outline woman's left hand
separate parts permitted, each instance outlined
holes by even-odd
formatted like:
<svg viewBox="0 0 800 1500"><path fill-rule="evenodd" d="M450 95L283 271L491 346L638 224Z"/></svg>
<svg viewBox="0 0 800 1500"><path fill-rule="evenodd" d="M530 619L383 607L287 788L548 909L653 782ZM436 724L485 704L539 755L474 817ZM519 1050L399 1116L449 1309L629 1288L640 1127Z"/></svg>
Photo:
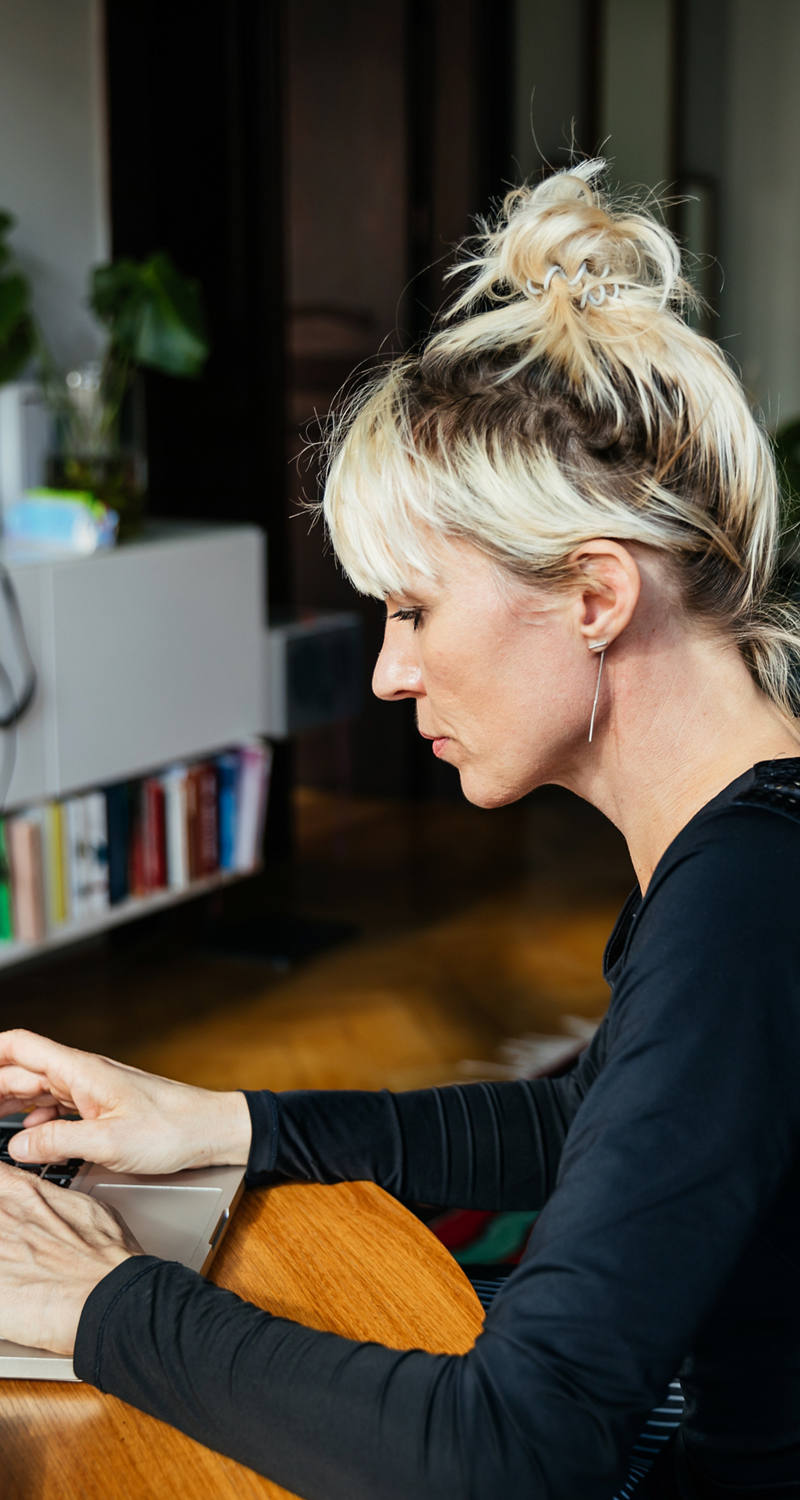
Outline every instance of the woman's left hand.
<svg viewBox="0 0 800 1500"><path fill-rule="evenodd" d="M0 1337L63 1354L72 1355L82 1309L91 1291L114 1267L132 1255L144 1253L123 1222L110 1208L85 1194L58 1187L17 1168L0 1164Z"/></svg>

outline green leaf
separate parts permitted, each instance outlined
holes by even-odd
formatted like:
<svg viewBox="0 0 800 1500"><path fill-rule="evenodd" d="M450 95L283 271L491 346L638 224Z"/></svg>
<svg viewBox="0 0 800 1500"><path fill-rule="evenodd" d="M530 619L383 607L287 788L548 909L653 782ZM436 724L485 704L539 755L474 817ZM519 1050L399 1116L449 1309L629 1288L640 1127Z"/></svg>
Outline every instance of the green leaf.
<svg viewBox="0 0 800 1500"><path fill-rule="evenodd" d="M16 222L13 216L4 210L0 209L0 266L6 265L11 258L11 252L9 246L5 243L5 239L8 233Z"/></svg>
<svg viewBox="0 0 800 1500"><path fill-rule="evenodd" d="M141 279L140 268L136 263L124 259L111 264L94 268L90 278L90 306L100 320L110 328L115 324L131 302L135 302L140 291Z"/></svg>
<svg viewBox="0 0 800 1500"><path fill-rule="evenodd" d="M0 209L0 384L15 378L29 361L36 347L36 335L30 311L30 289L26 277L19 271L7 269L13 257L5 239L16 221L6 210Z"/></svg>
<svg viewBox="0 0 800 1500"><path fill-rule="evenodd" d="M199 285L180 274L166 254L159 253L140 263L124 260L96 269L92 275L90 303L96 314L109 329L112 345L131 362L176 376L195 377L200 374L209 354Z"/></svg>
<svg viewBox="0 0 800 1500"><path fill-rule="evenodd" d="M34 326L30 317L25 315L16 325L8 337L0 337L0 384L14 379L22 370L32 356L36 346L36 339Z"/></svg>
<svg viewBox="0 0 800 1500"><path fill-rule="evenodd" d="M29 296L27 284L22 275L13 275L0 279L0 346L7 339L24 316L28 314Z"/></svg>

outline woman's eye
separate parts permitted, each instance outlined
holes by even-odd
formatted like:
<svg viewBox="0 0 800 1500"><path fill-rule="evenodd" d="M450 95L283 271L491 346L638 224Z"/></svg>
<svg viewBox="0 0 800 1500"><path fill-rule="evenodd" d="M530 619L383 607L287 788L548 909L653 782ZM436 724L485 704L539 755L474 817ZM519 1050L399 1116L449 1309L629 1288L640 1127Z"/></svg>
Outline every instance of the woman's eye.
<svg viewBox="0 0 800 1500"><path fill-rule="evenodd" d="M420 623L423 612L421 608L413 607L409 608L402 608L390 615L389 619L405 622L411 622L415 631Z"/></svg>

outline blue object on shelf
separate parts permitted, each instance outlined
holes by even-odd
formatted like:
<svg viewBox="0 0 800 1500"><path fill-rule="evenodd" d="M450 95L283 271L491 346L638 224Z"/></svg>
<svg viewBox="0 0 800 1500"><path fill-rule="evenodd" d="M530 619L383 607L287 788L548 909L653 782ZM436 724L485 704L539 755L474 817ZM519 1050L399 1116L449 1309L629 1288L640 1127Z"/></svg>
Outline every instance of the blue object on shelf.
<svg viewBox="0 0 800 1500"><path fill-rule="evenodd" d="M235 848L237 817L238 782L240 766L240 756L234 752L226 752L216 758L218 781L219 857L219 865L221 870L233 870L235 866Z"/></svg>
<svg viewBox="0 0 800 1500"><path fill-rule="evenodd" d="M40 489L26 492L23 498L4 509L3 528L6 541L44 550L66 550L84 554L113 546L116 539L119 517L116 513L88 492L75 492Z"/></svg>

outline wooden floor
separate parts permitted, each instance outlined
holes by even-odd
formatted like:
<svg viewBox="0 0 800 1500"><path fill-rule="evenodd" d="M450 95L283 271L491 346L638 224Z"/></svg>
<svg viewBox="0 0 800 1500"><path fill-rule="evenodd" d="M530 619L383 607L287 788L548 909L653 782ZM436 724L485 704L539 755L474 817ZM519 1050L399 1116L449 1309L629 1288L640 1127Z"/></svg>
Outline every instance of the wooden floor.
<svg viewBox="0 0 800 1500"><path fill-rule="evenodd" d="M486 813L460 802L420 805L346 800L310 790L297 795L295 856L239 890L236 902L194 903L166 919L132 924L108 939L3 974L3 1025L23 1024L156 1071L213 1087L413 1087L504 1067L508 1039L565 1031L567 1015L597 1020L608 1002L599 967L605 938L633 877L617 832L579 801L548 788L512 808Z"/></svg>

